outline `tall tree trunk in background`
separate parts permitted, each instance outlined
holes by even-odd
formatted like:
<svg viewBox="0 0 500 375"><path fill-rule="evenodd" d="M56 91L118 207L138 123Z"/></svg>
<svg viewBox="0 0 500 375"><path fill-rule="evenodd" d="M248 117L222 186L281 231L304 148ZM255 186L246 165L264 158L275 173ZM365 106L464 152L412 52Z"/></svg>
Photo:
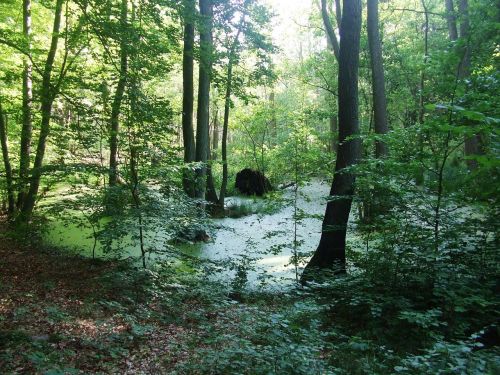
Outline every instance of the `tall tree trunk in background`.
<svg viewBox="0 0 500 375"><path fill-rule="evenodd" d="M328 48L331 49L337 62L339 61L339 43L331 22L329 14L327 7L326 0L321 0L321 12L324 26L327 34ZM338 120L336 115L331 115L329 120L330 126L330 134L331 152L337 152L337 134L338 132L337 128ZM340 30L341 16L340 5L339 0L335 0L336 10L335 14L338 26Z"/></svg>
<svg viewBox="0 0 500 375"><path fill-rule="evenodd" d="M194 27L195 7L195 0L186 0L184 12L184 38L183 61L183 98L182 123L184 151L184 163L191 163L195 161L196 154L193 124L194 90L194 80L193 76L194 66L194 41L195 31ZM185 168L183 176L183 187L186 194L191 197L195 197L194 181L194 177L191 170Z"/></svg>
<svg viewBox="0 0 500 375"><path fill-rule="evenodd" d="M219 141L219 112L217 106L214 111L213 129L212 132L212 143L211 160L217 160L218 155Z"/></svg>
<svg viewBox="0 0 500 375"><path fill-rule="evenodd" d="M302 280L306 281L314 277L314 270L337 267L339 272L345 272L346 257L345 252L347 226L353 200L355 177L354 172L344 170L356 164L360 156L360 139L346 139L350 137L356 137L359 133L358 104L358 75L361 22L361 0L344 0L343 7L342 26L340 30L340 42L338 88L339 104L339 132L340 140L338 150L334 177L330 193L332 200L328 202L322 226L322 233L319 246L304 271Z"/></svg>
<svg viewBox="0 0 500 375"><path fill-rule="evenodd" d="M327 7L326 0L321 0L321 13L323 22L326 32L329 44L333 51L337 62L339 58L339 43L331 22Z"/></svg>
<svg viewBox="0 0 500 375"><path fill-rule="evenodd" d="M458 6L460 17L460 38L463 44L460 52L462 57L459 69L459 79L465 80L470 76L471 62L470 33L470 28L469 13L468 0L459 0ZM483 148L481 134L475 134L466 138L464 145L464 153L466 157L473 157L484 153ZM470 159L467 163L468 168L472 170L476 169L478 165L476 160Z"/></svg>
<svg viewBox="0 0 500 375"><path fill-rule="evenodd" d="M30 186L21 210L21 216L22 220L28 220L33 211L37 197L42 173L43 160L45 154L47 138L50 130L50 123L52 112L52 106L57 93L53 91L51 79L59 38L63 0L57 0L56 3L53 27L51 42L43 73L41 90L40 94L41 106L41 122L36 154L30 181Z"/></svg>
<svg viewBox="0 0 500 375"><path fill-rule="evenodd" d="M372 90L374 110L374 126L376 134L382 135L388 133L387 112L387 104L385 90L385 84L383 64L381 44L379 32L378 0L368 0L367 5L367 25L368 37L372 75ZM386 156L388 153L387 145L383 142L378 140L376 142L376 157L379 158Z"/></svg>
<svg viewBox="0 0 500 375"><path fill-rule="evenodd" d="M196 176L195 197L202 199L205 197L207 171L206 167L209 145L209 114L211 70L212 64L212 31L213 15L212 0L199 0L200 12L202 18L200 22L200 54L198 99L197 122L196 145L196 161L203 165L196 169Z"/></svg>
<svg viewBox="0 0 500 375"><path fill-rule="evenodd" d="M121 111L121 106L127 82L128 60L128 42L127 38L128 20L128 0L121 0L120 21L121 30L120 41L120 65L119 78L115 93L114 99L112 104L110 120L110 134L109 143L110 149L109 172L109 185L112 186L116 185L118 181L118 151L119 119Z"/></svg>
<svg viewBox="0 0 500 375"><path fill-rule="evenodd" d="M456 41L458 38L457 26L456 17L453 0L445 0L446 16L449 33L449 37L451 41Z"/></svg>
<svg viewBox="0 0 500 375"><path fill-rule="evenodd" d="M428 59L429 25L429 16L427 6L425 0L421 0L421 4L423 9L424 19L424 51L423 66L420 74L419 101L419 107L418 118L419 126L422 127L424 122L425 110L425 72L427 64ZM420 167L417 172L415 180L416 185L422 185L424 181L424 168ZM418 138L419 146L419 154L418 158L422 159L424 144L423 136L420 131Z"/></svg>
<svg viewBox="0 0 500 375"><path fill-rule="evenodd" d="M223 170L222 173L222 180L218 203L219 207L224 208L225 202L225 197L227 189L228 178L227 147L229 123L229 118L231 103L232 88L233 66L235 58L235 54L239 44L239 38L244 21L244 17L238 28L238 30L229 52L229 59L227 68L226 83L226 87L224 107L223 129L222 136L221 154ZM273 93L273 102L274 100L274 91Z"/></svg>
<svg viewBox="0 0 500 375"><path fill-rule="evenodd" d="M229 116L231 99L232 81L232 58L230 57L227 70L226 85L225 101L224 112L223 127L222 138L221 150L222 166L222 179L221 188L219 196L219 206L223 208L227 189L228 177L227 150L227 144L229 121Z"/></svg>
<svg viewBox="0 0 500 375"><path fill-rule="evenodd" d="M0 140L2 153L4 164L6 184L7 189L8 207L8 212L9 216L12 215L15 209L14 191L12 170L10 160L8 145L8 138L7 121L4 115L2 107L0 102Z"/></svg>
<svg viewBox="0 0 500 375"><path fill-rule="evenodd" d="M23 59L22 113L22 125L20 145L19 177L17 206L20 208L24 200L27 190L30 161L32 133L32 65L29 55ZM31 45L31 0L23 0L23 35L28 44L28 53L30 56Z"/></svg>

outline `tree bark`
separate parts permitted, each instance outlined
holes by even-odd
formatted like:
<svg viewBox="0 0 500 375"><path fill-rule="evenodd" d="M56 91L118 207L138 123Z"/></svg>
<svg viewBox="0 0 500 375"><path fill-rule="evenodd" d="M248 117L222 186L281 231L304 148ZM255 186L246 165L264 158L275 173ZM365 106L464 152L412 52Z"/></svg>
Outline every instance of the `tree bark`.
<svg viewBox="0 0 500 375"><path fill-rule="evenodd" d="M22 124L20 146L19 178L17 204L18 208L20 208L25 198L27 190L30 161L32 133L32 65L29 55L23 59L22 112ZM30 54L31 46L31 0L23 0L23 35L27 42L28 46L28 54Z"/></svg>
<svg viewBox="0 0 500 375"><path fill-rule="evenodd" d="M307 281L314 278L314 270L336 267L338 272L345 272L346 259L345 252L347 226L353 198L355 178L354 172L344 170L356 164L360 155L360 140L355 137L359 134L358 103L358 74L361 24L361 0L344 0L340 42L338 87L339 105L339 132L340 140L337 157L334 177L330 193L332 200L328 202L322 226L322 233L319 245L317 249L306 268L302 277L302 281ZM348 136L355 138L347 140Z"/></svg>
<svg viewBox="0 0 500 375"><path fill-rule="evenodd" d="M184 149L184 163L190 163L195 162L196 154L193 124L194 92L194 80L193 76L194 66L194 41L195 31L194 27L195 7L195 0L186 0L184 12L184 38L183 61L183 94L182 129ZM194 180L192 170L185 169L183 175L183 187L186 194L191 197L195 197Z"/></svg>
<svg viewBox="0 0 500 375"><path fill-rule="evenodd" d="M128 23L127 19L128 15L128 0L121 0L120 21L121 30L120 45L120 67L119 78L115 93L114 99L112 104L110 120L110 134L109 143L110 149L109 172L109 186L115 186L118 181L118 153L119 119L121 111L121 106L127 82L128 62L128 41L127 35Z"/></svg>
<svg viewBox="0 0 500 375"><path fill-rule="evenodd" d="M7 191L8 205L8 213L10 217L14 213L15 207L13 179L12 169L10 161L9 151L8 146L8 139L7 122L2 109L1 102L0 105L0 140L4 165Z"/></svg>
<svg viewBox="0 0 500 375"><path fill-rule="evenodd" d="M57 93L52 88L51 79L59 38L63 0L57 0L56 3L51 43L45 64L42 79L42 85L40 94L41 102L41 122L36 154L30 181L30 186L21 210L21 218L25 220L30 218L34 208L38 193L42 172L43 161L45 153L47 140L50 130L50 123L52 112L52 106Z"/></svg>
<svg viewBox="0 0 500 375"><path fill-rule="evenodd" d="M378 0L368 0L367 5L367 24L368 38L372 75L372 90L374 110L374 126L376 134L382 135L388 133L387 112L387 105L385 89L385 82L383 64L382 51L379 31ZM388 153L387 144L377 139L376 144L376 158L385 157Z"/></svg>
<svg viewBox="0 0 500 375"><path fill-rule="evenodd" d="M449 37L451 41L456 41L458 38L457 26L456 17L453 0L445 0L446 16L449 33Z"/></svg>
<svg viewBox="0 0 500 375"><path fill-rule="evenodd" d="M207 161L209 145L209 115L210 89L212 61L212 37L213 9L212 0L199 0L200 12L202 18L200 24L200 55L198 100L197 121L196 148L196 161L201 163L202 165L196 169L196 177L195 196L200 199L204 198L206 189L207 167L206 165Z"/></svg>

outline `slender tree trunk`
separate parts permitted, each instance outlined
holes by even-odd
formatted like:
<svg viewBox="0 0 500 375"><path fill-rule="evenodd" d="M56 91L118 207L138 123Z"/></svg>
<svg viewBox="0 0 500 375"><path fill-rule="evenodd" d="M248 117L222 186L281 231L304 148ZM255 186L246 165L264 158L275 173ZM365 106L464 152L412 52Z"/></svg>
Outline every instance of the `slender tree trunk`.
<svg viewBox="0 0 500 375"><path fill-rule="evenodd" d="M221 151L222 165L222 179L221 188L219 196L219 206L223 208L225 203L224 201L227 189L228 177L227 150L227 141L229 122L229 116L231 99L232 79L232 59L230 58L228 65L227 71L227 75L224 112L223 128L222 139Z"/></svg>
<svg viewBox="0 0 500 375"><path fill-rule="evenodd" d="M212 203L217 204L219 200L218 199L212 172L212 164L210 158L210 146L208 152L209 153L207 163L207 183L206 187L205 200Z"/></svg>
<svg viewBox="0 0 500 375"><path fill-rule="evenodd" d="M337 62L339 61L339 43L336 36L335 32L331 23L326 4L326 0L321 0L321 10L323 22L327 35L328 47L334 54L334 56ZM331 151L336 153L337 149L337 128L338 120L336 115L332 114L329 121L330 123L330 137ZM340 17L341 12L339 0L335 0L336 10L336 18L339 29L340 27L341 20Z"/></svg>
<svg viewBox="0 0 500 375"><path fill-rule="evenodd" d="M470 76L471 62L470 33L469 8L468 5L468 0L459 0L458 6L460 15L460 38L463 42L463 46L461 50L462 57L459 69L459 79L464 80ZM480 134L475 134L465 138L464 149L464 153L466 157L472 157L483 154L482 139ZM467 165L470 170L475 170L478 166L477 161L473 159L467 160Z"/></svg>
<svg viewBox="0 0 500 375"><path fill-rule="evenodd" d="M22 105L22 125L20 145L19 180L17 204L18 208L22 205L27 189L30 161L32 132L32 64L29 56L24 58L23 63L23 83L22 92L23 96ZM31 46L31 0L23 0L23 35L28 44L28 54L30 54Z"/></svg>
<svg viewBox="0 0 500 375"><path fill-rule="evenodd" d="M212 37L213 9L212 0L199 0L200 12L202 19L200 23L200 55L198 100L197 121L196 148L196 161L202 163L202 166L196 169L196 179L195 196L200 199L204 198L206 189L207 167L206 168L209 145L209 116L210 88L212 61Z"/></svg>
<svg viewBox="0 0 500 375"><path fill-rule="evenodd" d="M427 6L424 0L420 0L424 11L424 64L420 73L419 102L419 109L418 118L419 126L422 126L424 122L425 110L425 72L428 59L428 52L429 30L429 16ZM424 171L423 167L419 167L415 181L416 185L422 185L424 181ZM420 133L418 137L419 146L419 154L418 158L423 162L421 159L423 154L424 144L423 135Z"/></svg>
<svg viewBox="0 0 500 375"><path fill-rule="evenodd" d="M354 172L344 170L356 164L360 155L360 140L355 138L359 134L358 103L358 75L361 22L361 0L344 0L340 42L338 88L339 102L339 144L334 177L330 193L333 200L328 202L322 226L322 233L319 245L304 272L302 280L306 281L314 277L313 272L318 269L338 267L338 272L345 272L346 259L345 252L347 226L353 200L355 177ZM346 139L353 136L355 139Z"/></svg>
<svg viewBox="0 0 500 375"><path fill-rule="evenodd" d="M385 84L381 44L379 32L378 0L368 0L367 5L368 14L367 26L372 76L372 88L374 111L374 126L376 134L382 135L388 133L387 112L387 104L385 90ZM379 158L386 156L388 152L387 146L383 141L376 140L376 157Z"/></svg>
<svg viewBox="0 0 500 375"><path fill-rule="evenodd" d="M9 216L13 214L15 209L13 178L12 170L10 160L8 145L8 138L7 121L2 109L1 102L0 104L0 140L4 164L6 184L7 189L8 207L8 212Z"/></svg>
<svg viewBox="0 0 500 375"><path fill-rule="evenodd" d="M245 18L243 17L232 45L229 54L229 59L227 68L226 85L223 126L222 141L221 151L222 165L223 166L221 187L218 204L222 208L224 208L226 191L227 191L228 175L227 149L229 122L229 118L231 103L232 87L233 67L236 50L239 44L239 38L244 21ZM272 97L273 107L274 105L274 91ZM273 117L275 122L275 116L273 112ZM274 125L274 129L276 129L276 125Z"/></svg>
<svg viewBox="0 0 500 375"><path fill-rule="evenodd" d="M184 153L184 163L191 163L195 161L196 157L195 141L194 137L193 122L194 92L194 80L193 76L194 66L194 40L195 32L194 28L195 4L195 0L186 0L184 14L184 38L183 61L183 103L182 122ZM194 177L191 170L185 168L183 176L183 187L186 194L191 197L195 197L194 181Z"/></svg>
<svg viewBox="0 0 500 375"><path fill-rule="evenodd" d="M327 7L326 0L321 0L321 13L327 36L330 47L331 46L335 56L338 62L339 56L339 43L331 22Z"/></svg>
<svg viewBox="0 0 500 375"><path fill-rule="evenodd" d="M53 102L57 94L52 88L51 79L59 38L63 0L57 0L56 3L51 43L45 65L42 80L42 85L40 94L41 102L41 120L40 131L35 158L30 183L30 187L22 206L21 215L22 219L29 219L33 211L37 197L42 173L43 160L45 154L47 139L50 129L50 124Z"/></svg>
<svg viewBox="0 0 500 375"><path fill-rule="evenodd" d="M451 41L456 41L458 38L457 26L456 17L453 0L445 0L446 14L447 23L449 32L449 37Z"/></svg>
<svg viewBox="0 0 500 375"><path fill-rule="evenodd" d="M219 141L219 119L218 117L219 113L218 108L215 108L214 113L213 125L212 132L212 141L211 160L214 160L213 161L217 160L218 155Z"/></svg>
<svg viewBox="0 0 500 375"><path fill-rule="evenodd" d="M109 172L109 185L112 186L116 185L118 181L118 153L119 119L121 111L121 106L127 82L128 62L128 41L127 35L128 23L127 19L128 15L128 0L121 0L120 23L121 28L120 55L120 68L118 84L117 85L114 98L111 109L110 124L110 136L109 143L110 149Z"/></svg>

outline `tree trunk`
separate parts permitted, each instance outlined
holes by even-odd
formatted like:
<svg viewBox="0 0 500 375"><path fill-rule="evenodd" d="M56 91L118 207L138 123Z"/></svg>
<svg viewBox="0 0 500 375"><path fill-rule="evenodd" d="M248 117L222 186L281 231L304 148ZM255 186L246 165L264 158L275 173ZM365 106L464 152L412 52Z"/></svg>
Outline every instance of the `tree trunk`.
<svg viewBox="0 0 500 375"><path fill-rule="evenodd" d="M22 108L22 124L20 146L19 179L17 205L20 208L25 198L27 190L30 161L32 133L32 65L29 56L24 58L23 65ZM23 35L28 44L28 54L30 54L31 46L31 0L23 0Z"/></svg>
<svg viewBox="0 0 500 375"><path fill-rule="evenodd" d="M219 206L223 208L225 203L224 203L227 188L228 178L227 150L227 141L229 122L229 117L231 97L232 81L232 59L230 58L228 65L227 74L226 89L225 98L224 115L223 124L222 143L221 147L222 169L223 167L222 175L222 179L221 188L219 196Z"/></svg>
<svg viewBox="0 0 500 375"><path fill-rule="evenodd" d="M469 11L468 4L468 0L459 0L458 6L461 19L460 24L460 38L463 44L463 48L461 49L462 57L459 69L459 79L464 80L470 76L471 62L470 33ZM472 136L466 137L464 145L464 153L466 157L472 157L483 154L482 140L480 134L475 134ZM475 170L478 166L477 161L473 159L467 160L467 165L470 170Z"/></svg>
<svg viewBox="0 0 500 375"><path fill-rule="evenodd" d="M339 43L331 22L327 7L326 0L321 0L321 13L329 44L332 48L337 62L339 58Z"/></svg>
<svg viewBox="0 0 500 375"><path fill-rule="evenodd" d="M459 38L458 37L456 18L456 13L455 15L453 0L445 0L446 16L449 33L449 37L451 41L455 41Z"/></svg>
<svg viewBox="0 0 500 375"><path fill-rule="evenodd" d="M15 209L14 193L13 180L12 170L10 161L8 145L8 140L7 121L2 109L1 102L0 104L0 140L4 165L7 191L8 205L8 212L9 216L12 215Z"/></svg>
<svg viewBox="0 0 500 375"><path fill-rule="evenodd" d="M383 64L381 44L379 32L378 0L368 0L367 5L367 26L372 76L372 90L374 110L374 126L376 134L381 135L388 133L387 112L387 106L385 90L385 84ZM376 144L376 158L386 157L388 151L387 144L377 139Z"/></svg>
<svg viewBox="0 0 500 375"><path fill-rule="evenodd" d="M360 140L355 138L359 133L358 104L358 74L361 24L361 0L344 0L340 42L338 88L339 104L339 144L334 177L330 193L333 200L328 202L322 226L322 233L319 245L304 272L301 280L306 281L314 278L314 270L337 267L338 272L345 272L346 259L345 252L347 226L353 198L355 178L354 172L344 170L356 164L360 155ZM354 135L354 139L345 140Z"/></svg>
<svg viewBox="0 0 500 375"><path fill-rule="evenodd" d="M212 28L213 18L212 0L199 0L200 12L202 19L200 23L200 52L199 79L197 121L196 148L196 161L201 163L202 165L196 169L196 176L195 197L203 199L205 195L207 170L206 166L209 146L209 116L210 88L212 60Z"/></svg>
<svg viewBox="0 0 500 375"><path fill-rule="evenodd" d="M194 40L195 32L194 28L195 6L194 0L187 0L185 4L184 17L184 38L183 61L183 100L182 123L184 151L184 163L191 163L195 161L196 155L194 135L193 124L194 90L194 81L193 77L194 63ZM195 197L194 181L194 177L191 170L185 169L183 173L183 187L186 194L191 197Z"/></svg>
<svg viewBox="0 0 500 375"><path fill-rule="evenodd" d="M212 143L211 160L217 160L218 155L219 141L219 117L218 119L219 113L218 108L215 108L214 114L212 136Z"/></svg>
<svg viewBox="0 0 500 375"><path fill-rule="evenodd" d="M40 94L41 102L41 120L40 131L35 158L30 183L30 187L22 206L21 215L22 219L27 220L31 215L33 211L37 197L42 173L43 160L46 148L46 144L50 129L50 124L53 102L57 94L52 88L51 77L58 44L59 38L63 0L57 0L56 3L51 43L45 65L42 80L42 85Z"/></svg>
<svg viewBox="0 0 500 375"><path fill-rule="evenodd" d="M118 146L119 124L119 119L121 111L121 106L127 81L128 61L128 47L127 34L128 24L127 20L128 14L128 0L121 0L120 21L121 30L120 45L120 65L119 80L116 89L114 99L112 104L110 120L110 137L109 141L110 149L109 172L109 185L112 186L116 185L118 181Z"/></svg>

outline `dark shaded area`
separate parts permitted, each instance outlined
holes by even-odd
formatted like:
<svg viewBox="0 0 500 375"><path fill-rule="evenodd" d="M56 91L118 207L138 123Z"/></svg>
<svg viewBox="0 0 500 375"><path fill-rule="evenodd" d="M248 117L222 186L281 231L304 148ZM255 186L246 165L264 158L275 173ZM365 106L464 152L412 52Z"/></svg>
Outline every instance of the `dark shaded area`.
<svg viewBox="0 0 500 375"><path fill-rule="evenodd" d="M273 189L267 177L266 178L262 172L246 168L237 173L236 178L235 186L242 194L249 195L253 195L262 196Z"/></svg>

